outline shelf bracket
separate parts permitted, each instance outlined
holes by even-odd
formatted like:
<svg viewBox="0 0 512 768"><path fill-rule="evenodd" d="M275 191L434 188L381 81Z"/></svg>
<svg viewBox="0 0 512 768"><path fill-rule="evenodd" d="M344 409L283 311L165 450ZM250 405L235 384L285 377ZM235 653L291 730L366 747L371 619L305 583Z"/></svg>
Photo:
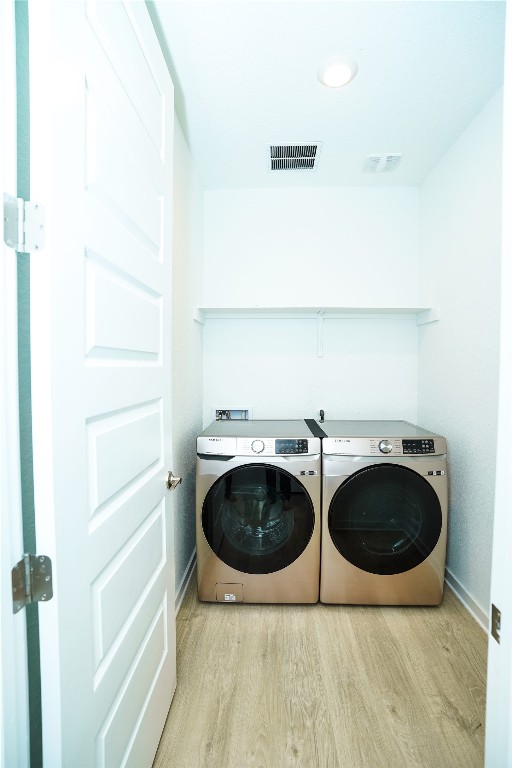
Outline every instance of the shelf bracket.
<svg viewBox="0 0 512 768"><path fill-rule="evenodd" d="M417 315L416 324L419 326L428 324L434 322L439 321L440 317L440 313L439 308L432 308L421 311Z"/></svg>

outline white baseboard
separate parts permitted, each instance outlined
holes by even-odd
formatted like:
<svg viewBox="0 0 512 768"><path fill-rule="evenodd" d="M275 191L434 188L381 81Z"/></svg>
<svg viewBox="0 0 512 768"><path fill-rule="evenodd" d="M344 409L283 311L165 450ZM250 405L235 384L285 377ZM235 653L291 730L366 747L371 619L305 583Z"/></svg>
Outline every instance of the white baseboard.
<svg viewBox="0 0 512 768"><path fill-rule="evenodd" d="M194 550L185 571L175 597L175 614L177 614L180 608L195 568L196 562L196 550Z"/></svg>
<svg viewBox="0 0 512 768"><path fill-rule="evenodd" d="M488 615L476 601L471 596L453 574L447 569L445 569L445 580L447 584L451 589L459 600L487 634L489 627L489 619Z"/></svg>

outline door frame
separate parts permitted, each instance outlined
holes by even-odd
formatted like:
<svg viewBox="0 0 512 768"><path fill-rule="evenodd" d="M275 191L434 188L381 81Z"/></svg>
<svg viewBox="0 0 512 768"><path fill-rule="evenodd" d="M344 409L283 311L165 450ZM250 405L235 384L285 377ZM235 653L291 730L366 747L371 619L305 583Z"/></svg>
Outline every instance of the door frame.
<svg viewBox="0 0 512 768"><path fill-rule="evenodd" d="M0 679L0 767L5 768L16 765L21 767L29 765L29 723L26 618L24 610L14 616L12 611L11 570L23 553L23 539L19 423L17 305L17 253L5 244L3 238L0 253L0 517L1 606L0 622L1 632ZM0 107L2 115L3 138L0 150L0 177L2 181L2 193L17 196L17 117L15 0L0 2L0 39L2 54L2 63L0 75Z"/></svg>
<svg viewBox="0 0 512 768"><path fill-rule="evenodd" d="M489 635L487 681L486 733L485 765L489 768L510 768L512 764L512 592L510 588L511 571L510 560L510 544L512 540L512 511L511 507L512 481L510 470L512 462L512 445L510 441L512 426L512 224L510 216L512 195L512 2L508 0L505 33L505 56L503 102L502 211L502 247L500 342L500 368L494 526L493 537L491 590L489 610ZM492 608L494 604L501 612L500 643L492 635Z"/></svg>

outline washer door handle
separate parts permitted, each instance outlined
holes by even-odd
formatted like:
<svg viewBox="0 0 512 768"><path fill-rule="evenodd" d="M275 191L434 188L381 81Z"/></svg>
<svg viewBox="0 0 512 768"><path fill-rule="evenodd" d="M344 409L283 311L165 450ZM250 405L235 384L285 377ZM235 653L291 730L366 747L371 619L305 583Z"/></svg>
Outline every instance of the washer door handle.
<svg viewBox="0 0 512 768"><path fill-rule="evenodd" d="M173 475L172 471L168 471L166 485L167 489L172 490L173 490L182 482L182 478L177 476Z"/></svg>

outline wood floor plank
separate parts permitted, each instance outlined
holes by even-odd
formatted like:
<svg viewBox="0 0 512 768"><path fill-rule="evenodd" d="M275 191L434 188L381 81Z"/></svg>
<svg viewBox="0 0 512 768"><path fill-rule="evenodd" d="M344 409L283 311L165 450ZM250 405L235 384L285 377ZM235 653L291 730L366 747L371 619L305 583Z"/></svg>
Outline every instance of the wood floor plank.
<svg viewBox="0 0 512 768"><path fill-rule="evenodd" d="M356 606L225 605L198 603L195 583L191 583L177 619L178 685L153 768L411 768L482 768L484 760L484 730L487 636L447 588L443 604L437 608Z"/></svg>

